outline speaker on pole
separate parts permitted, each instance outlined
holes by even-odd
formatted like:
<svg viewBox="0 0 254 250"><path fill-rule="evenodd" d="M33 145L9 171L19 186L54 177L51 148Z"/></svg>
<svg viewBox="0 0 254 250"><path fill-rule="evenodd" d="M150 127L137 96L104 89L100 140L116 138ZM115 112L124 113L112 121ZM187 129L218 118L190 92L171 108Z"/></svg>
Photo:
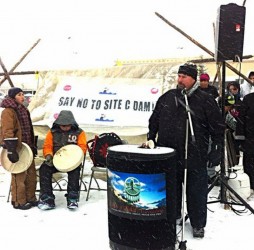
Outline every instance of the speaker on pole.
<svg viewBox="0 0 254 250"><path fill-rule="evenodd" d="M242 61L243 47L244 40L244 36L245 16L246 10L244 6L239 6L236 4L231 3L226 5L221 5L218 11L216 27L215 34L215 62L222 62L228 60L233 60L234 62L238 61Z"/></svg>

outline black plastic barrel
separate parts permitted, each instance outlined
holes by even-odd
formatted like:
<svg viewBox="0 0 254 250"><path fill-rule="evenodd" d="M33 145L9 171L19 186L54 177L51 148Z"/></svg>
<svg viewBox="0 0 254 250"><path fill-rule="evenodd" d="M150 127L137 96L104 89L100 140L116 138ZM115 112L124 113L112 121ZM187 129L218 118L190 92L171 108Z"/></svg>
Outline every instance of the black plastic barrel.
<svg viewBox="0 0 254 250"><path fill-rule="evenodd" d="M158 250L166 249L171 250L175 250L176 232L176 164L175 149L163 147L158 147L154 149L147 149L141 148L137 145L132 145L126 144L109 147L107 157L107 174L108 180L107 184L109 241L111 249L124 250L135 249Z"/></svg>

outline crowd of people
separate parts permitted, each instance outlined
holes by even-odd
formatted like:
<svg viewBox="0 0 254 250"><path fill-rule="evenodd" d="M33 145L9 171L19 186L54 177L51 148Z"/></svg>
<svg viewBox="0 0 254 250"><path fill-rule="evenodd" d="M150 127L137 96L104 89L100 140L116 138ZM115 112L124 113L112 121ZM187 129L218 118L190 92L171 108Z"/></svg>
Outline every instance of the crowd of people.
<svg viewBox="0 0 254 250"><path fill-rule="evenodd" d="M153 141L156 146L170 147L176 150L176 179L176 215L177 219L182 217L182 202L183 188L186 187L186 202L187 210L194 237L204 237L207 220L208 168L218 166L221 161L225 129L230 129L235 136L237 153L243 150L243 165L245 173L249 175L251 188L254 189L254 78L254 72L250 72L248 76L252 84L246 81L242 84L231 82L226 86L225 100L221 99L218 89L210 84L210 77L206 72L199 75L196 65L187 63L179 67L177 81L177 87L166 92L157 100L156 105L149 119L147 141ZM1 114L1 144L7 151L7 157L12 164L19 161L19 152L22 147L22 143L26 143L32 149L33 155L32 161L25 172L19 173L12 173L11 188L11 203L14 209L26 210L38 205L38 209L46 210L55 208L55 198L52 188L52 175L58 171L53 161L54 155L61 147L71 144L79 146L85 155L87 148L87 141L86 134L78 125L71 111L62 110L45 137L43 148L43 155L45 159L39 169L40 195L37 201L36 196L36 174L34 157L37 153L36 137L34 133L29 111L24 104L24 94L21 88L14 87L9 89L8 94L2 101L1 106L3 110ZM76 168L68 172L67 205L69 209L78 209L79 191L79 180L81 164ZM225 117L222 116L222 102L225 110Z"/></svg>

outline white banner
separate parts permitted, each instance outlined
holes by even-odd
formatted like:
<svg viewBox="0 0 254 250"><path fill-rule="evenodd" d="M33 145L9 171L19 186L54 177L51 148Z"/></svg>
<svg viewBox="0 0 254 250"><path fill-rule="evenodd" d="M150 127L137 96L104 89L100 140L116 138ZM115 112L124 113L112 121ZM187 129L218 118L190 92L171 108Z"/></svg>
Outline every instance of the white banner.
<svg viewBox="0 0 254 250"><path fill-rule="evenodd" d="M76 77L64 77L59 81L48 108L49 116L49 120L53 122L57 117L61 110L70 110L74 113L75 118L79 125L114 126L135 126L148 127L148 120L155 106L157 100L161 93L161 81L159 80L144 79L104 78Z"/></svg>

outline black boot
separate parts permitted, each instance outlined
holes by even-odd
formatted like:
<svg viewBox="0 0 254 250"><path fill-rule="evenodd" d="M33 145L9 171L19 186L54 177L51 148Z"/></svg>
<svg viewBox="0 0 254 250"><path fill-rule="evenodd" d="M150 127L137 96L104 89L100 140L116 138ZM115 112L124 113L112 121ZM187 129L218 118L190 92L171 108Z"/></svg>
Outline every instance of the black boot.
<svg viewBox="0 0 254 250"><path fill-rule="evenodd" d="M203 238L204 236L204 228L193 228L193 237L198 238Z"/></svg>
<svg viewBox="0 0 254 250"><path fill-rule="evenodd" d="M26 203L22 205L18 204L20 205L15 205L15 202L12 202L13 207L14 209L27 210L33 207L31 205L30 203Z"/></svg>

